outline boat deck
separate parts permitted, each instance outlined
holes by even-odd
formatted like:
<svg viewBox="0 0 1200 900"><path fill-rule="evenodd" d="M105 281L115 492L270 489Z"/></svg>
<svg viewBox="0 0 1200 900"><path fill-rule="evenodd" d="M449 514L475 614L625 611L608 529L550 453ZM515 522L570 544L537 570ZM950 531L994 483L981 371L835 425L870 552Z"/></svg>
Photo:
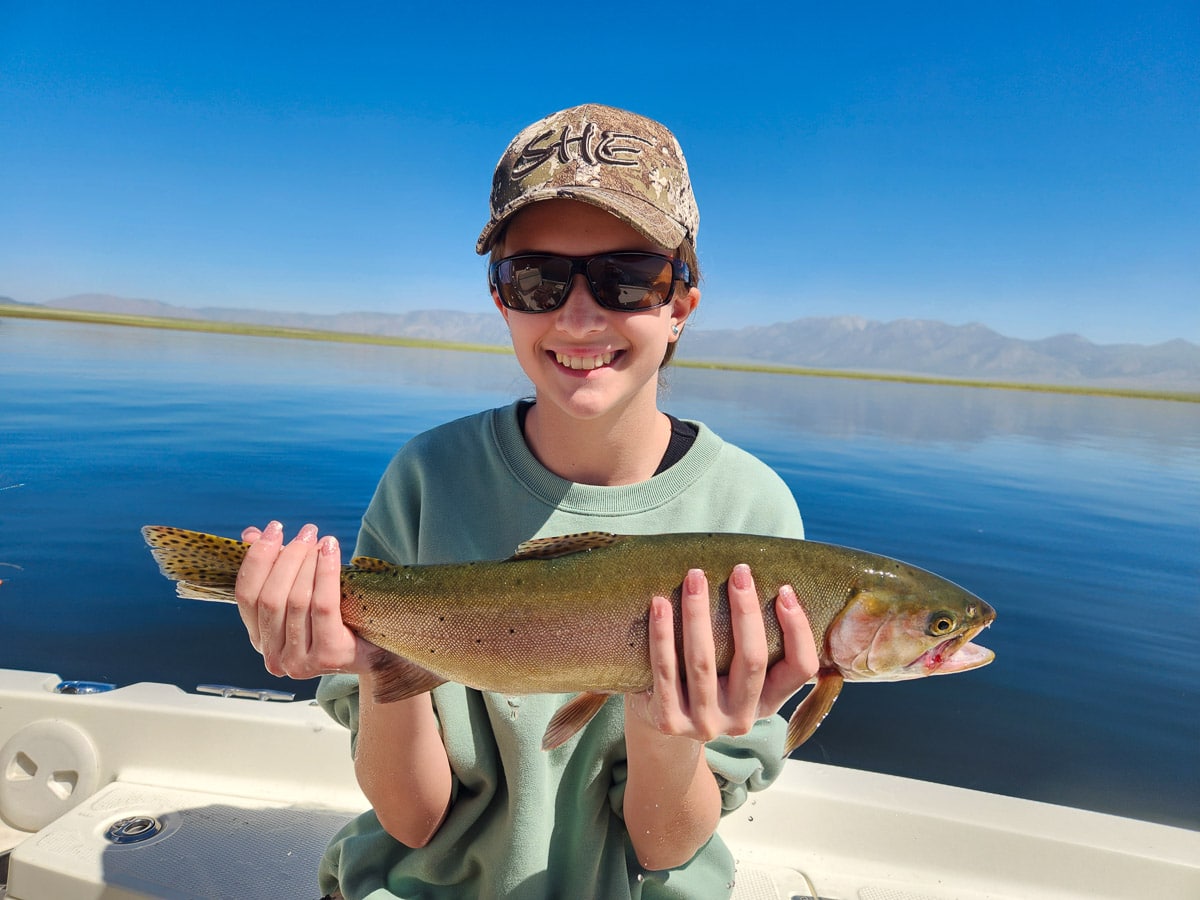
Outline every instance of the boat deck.
<svg viewBox="0 0 1200 900"><path fill-rule="evenodd" d="M191 694L163 684L138 684L105 693L73 696L54 693L57 675L0 670L0 858L7 859L7 900L145 900L156 897L177 900L316 900L315 865L331 833L367 806L352 777L345 732L309 702L271 703ZM738 859L735 900L1060 900L1200 897L1200 832L900 778L793 761L778 782L722 821L721 832Z"/></svg>

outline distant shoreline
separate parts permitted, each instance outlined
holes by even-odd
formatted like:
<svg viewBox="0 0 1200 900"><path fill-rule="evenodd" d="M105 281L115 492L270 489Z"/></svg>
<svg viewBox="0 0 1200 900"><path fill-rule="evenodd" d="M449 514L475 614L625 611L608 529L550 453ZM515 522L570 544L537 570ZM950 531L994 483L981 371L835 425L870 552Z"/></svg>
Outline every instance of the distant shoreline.
<svg viewBox="0 0 1200 900"><path fill-rule="evenodd" d="M0 318L21 318L168 330L199 332L288 339L511 355L511 348L498 345L445 341L241 323L68 310L50 307L0 304ZM676 359L670 365L682 368L721 370L769 374L1009 390L1032 392L1200 403L1200 393L1130 388L1027 383L825 369L815 369L777 365L684 360Z"/></svg>

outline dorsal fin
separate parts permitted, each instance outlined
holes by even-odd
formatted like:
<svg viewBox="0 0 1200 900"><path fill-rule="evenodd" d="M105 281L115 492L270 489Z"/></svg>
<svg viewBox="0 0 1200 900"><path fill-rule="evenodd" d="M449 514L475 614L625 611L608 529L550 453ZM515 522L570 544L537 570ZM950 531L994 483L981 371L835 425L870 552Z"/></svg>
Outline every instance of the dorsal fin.
<svg viewBox="0 0 1200 900"><path fill-rule="evenodd" d="M391 570L398 567L386 561L377 558L364 556L357 556L352 559L350 564L353 568L365 571L382 571Z"/></svg>
<svg viewBox="0 0 1200 900"><path fill-rule="evenodd" d="M549 559L611 546L620 539L620 535L596 531L561 536L532 539L522 542L510 560L537 559Z"/></svg>

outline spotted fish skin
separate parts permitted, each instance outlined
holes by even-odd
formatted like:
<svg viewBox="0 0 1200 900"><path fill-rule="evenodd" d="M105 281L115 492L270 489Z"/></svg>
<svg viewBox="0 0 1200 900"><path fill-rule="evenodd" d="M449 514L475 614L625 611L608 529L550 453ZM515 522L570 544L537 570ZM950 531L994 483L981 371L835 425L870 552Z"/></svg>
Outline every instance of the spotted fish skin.
<svg viewBox="0 0 1200 900"><path fill-rule="evenodd" d="M644 691L652 685L648 643L648 617L651 599L659 595L675 603L676 641L682 646L679 605L682 581L690 568L729 574L737 563L750 564L762 602L770 663L783 656L782 634L773 603L781 586L792 584L809 619L821 664L818 687L794 713L789 750L811 734L836 699L842 680L892 680L973 668L991 660L991 653L969 642L995 615L984 601L931 573L885 557L828 544L740 534L677 534L634 536L588 533L526 541L510 559L459 564L399 566L361 557L342 567L342 617L348 627L383 651L379 663L380 700L401 700L447 681L506 694L585 692L576 705L566 710L549 740L559 742L587 721L603 695ZM145 526L143 533L164 576L176 580L179 597L232 602L237 573L249 545L237 540L164 526ZM719 673L727 672L734 652L726 583L714 583L710 598ZM889 635L887 646L850 646L881 633ZM867 658L888 659L888 668L871 669Z"/></svg>

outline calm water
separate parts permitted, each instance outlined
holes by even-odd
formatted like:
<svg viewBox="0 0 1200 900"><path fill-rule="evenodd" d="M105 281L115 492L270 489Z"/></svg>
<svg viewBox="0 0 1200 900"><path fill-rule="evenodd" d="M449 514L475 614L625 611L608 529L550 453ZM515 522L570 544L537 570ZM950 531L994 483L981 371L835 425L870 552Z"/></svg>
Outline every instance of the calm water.
<svg viewBox="0 0 1200 900"><path fill-rule="evenodd" d="M1200 407L1186 404L681 370L673 371L663 405L678 415L697 418L766 460L784 476L799 501L811 537L897 556L958 581L994 604L1000 617L981 642L997 651L997 662L974 673L895 684L848 685L835 711L800 754L807 758L1200 828ZM274 685L246 641L233 607L177 600L143 546L138 530L144 523L165 523L228 534L277 516L293 530L310 519L350 543L378 476L399 444L433 424L522 396L529 388L510 357L310 343L0 319L0 611L0 665L122 683L140 680Z"/></svg>

